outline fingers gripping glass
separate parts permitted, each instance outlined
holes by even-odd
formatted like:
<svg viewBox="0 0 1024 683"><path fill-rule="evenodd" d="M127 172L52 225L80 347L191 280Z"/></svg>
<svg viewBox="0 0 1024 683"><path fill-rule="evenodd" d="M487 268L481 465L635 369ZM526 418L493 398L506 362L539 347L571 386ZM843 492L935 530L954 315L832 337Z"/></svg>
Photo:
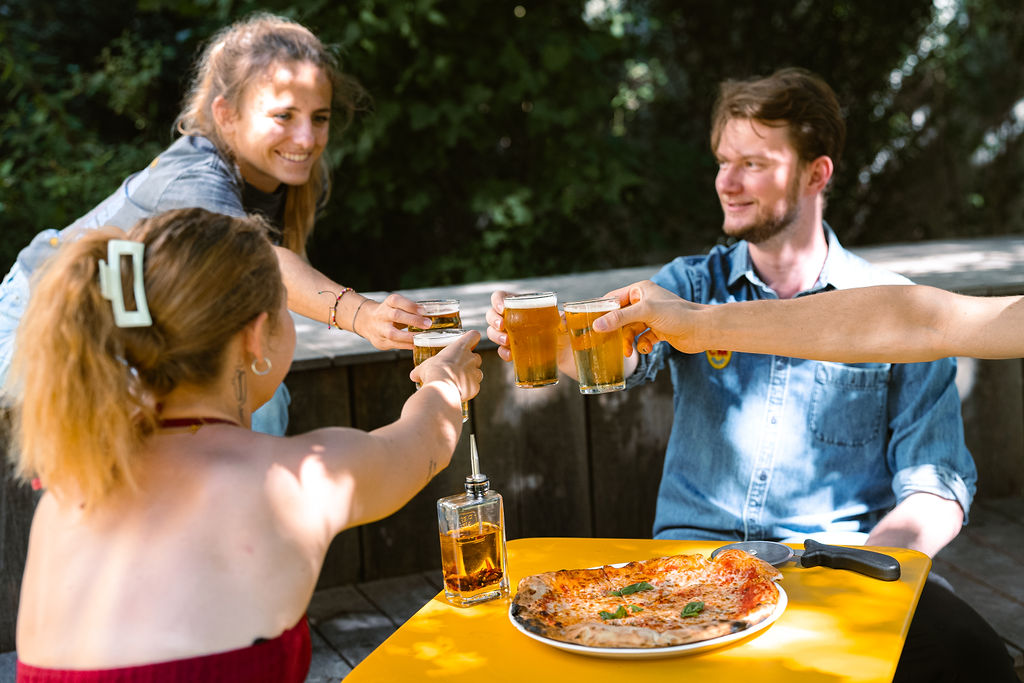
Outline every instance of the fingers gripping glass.
<svg viewBox="0 0 1024 683"><path fill-rule="evenodd" d="M430 330L462 328L462 323L460 315L460 301L456 299L434 299L430 300L419 300L415 302L424 308L426 317L431 320ZM425 329L396 322L394 326L398 329L418 333L426 331Z"/></svg>
<svg viewBox="0 0 1024 683"><path fill-rule="evenodd" d="M584 394L605 393L625 389L622 334L620 329L602 333L593 330L593 321L608 312L620 308L619 300L612 298L601 298L567 303L563 306L575 363L579 378L580 392Z"/></svg>
<svg viewBox="0 0 1024 683"><path fill-rule="evenodd" d="M557 350L559 315L557 309L557 295L553 292L540 292L505 297L503 319L508 337L516 387L531 388L552 385L558 383Z"/></svg>
<svg viewBox="0 0 1024 683"><path fill-rule="evenodd" d="M436 355L443 349L464 335L467 331L460 328L450 328L421 332L414 335L414 350L413 357L415 366ZM469 417L468 401L462 401L462 420L465 424Z"/></svg>

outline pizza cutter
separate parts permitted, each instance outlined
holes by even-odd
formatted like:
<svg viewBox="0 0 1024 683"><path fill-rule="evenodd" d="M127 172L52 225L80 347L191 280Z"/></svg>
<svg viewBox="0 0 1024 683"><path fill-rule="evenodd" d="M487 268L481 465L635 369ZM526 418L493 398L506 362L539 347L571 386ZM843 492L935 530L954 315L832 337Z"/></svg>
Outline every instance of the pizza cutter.
<svg viewBox="0 0 1024 683"><path fill-rule="evenodd" d="M718 548L711 553L712 559L725 549L740 549L779 568L792 561L797 566L807 568L821 566L836 569L848 569L880 580L891 581L897 580L901 574L900 564L896 559L888 555L855 547L835 546L823 544L808 538L804 541L804 549L794 549L782 543L771 541L748 541L732 543Z"/></svg>

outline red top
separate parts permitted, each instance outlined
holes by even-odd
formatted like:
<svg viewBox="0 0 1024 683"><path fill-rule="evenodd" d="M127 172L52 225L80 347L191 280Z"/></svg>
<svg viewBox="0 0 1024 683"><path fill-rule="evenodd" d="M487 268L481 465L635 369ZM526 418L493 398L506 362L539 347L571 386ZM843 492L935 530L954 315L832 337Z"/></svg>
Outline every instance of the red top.
<svg viewBox="0 0 1024 683"><path fill-rule="evenodd" d="M297 624L274 639L261 642L244 648L190 658L122 668L95 670L69 670L40 668L17 662L17 683L188 683L210 681L221 683L303 683L308 673L312 655L311 640L307 619L303 617Z"/></svg>

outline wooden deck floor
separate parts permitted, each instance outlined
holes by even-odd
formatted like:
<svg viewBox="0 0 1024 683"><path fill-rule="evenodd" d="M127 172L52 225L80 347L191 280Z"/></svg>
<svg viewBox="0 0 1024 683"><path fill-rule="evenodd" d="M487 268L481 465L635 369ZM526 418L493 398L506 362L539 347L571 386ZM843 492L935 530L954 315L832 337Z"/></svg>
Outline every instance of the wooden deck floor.
<svg viewBox="0 0 1024 683"><path fill-rule="evenodd" d="M935 559L933 570L945 576L962 596L983 614L1004 639L1017 664L1018 673L1024 681L1024 497L974 501L969 526ZM323 590L316 593L308 611L313 637L313 659L307 683L337 683L394 631L440 591L440 571L429 571ZM0 683L14 683L15 653L0 654Z"/></svg>

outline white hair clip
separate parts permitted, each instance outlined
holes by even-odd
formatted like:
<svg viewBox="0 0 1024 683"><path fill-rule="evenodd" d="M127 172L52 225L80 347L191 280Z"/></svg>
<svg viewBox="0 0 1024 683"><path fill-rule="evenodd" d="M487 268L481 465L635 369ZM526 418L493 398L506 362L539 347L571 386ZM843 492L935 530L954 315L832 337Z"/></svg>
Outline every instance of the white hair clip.
<svg viewBox="0 0 1024 683"><path fill-rule="evenodd" d="M146 327L152 324L144 287L143 268L144 244L140 242L114 239L108 241L107 261L100 259L98 263L99 277L101 295L112 302L115 325L119 327ZM133 290L136 307L135 311L126 311L124 293L122 287L121 256L131 256L134 281Z"/></svg>

